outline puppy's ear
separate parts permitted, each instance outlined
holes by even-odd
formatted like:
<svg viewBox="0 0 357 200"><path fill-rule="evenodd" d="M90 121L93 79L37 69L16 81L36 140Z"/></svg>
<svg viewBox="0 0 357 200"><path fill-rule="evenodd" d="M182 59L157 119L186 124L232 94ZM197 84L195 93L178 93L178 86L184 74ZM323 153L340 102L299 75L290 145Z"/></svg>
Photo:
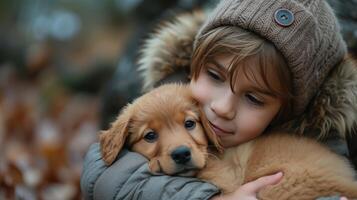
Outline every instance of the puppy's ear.
<svg viewBox="0 0 357 200"><path fill-rule="evenodd" d="M202 108L201 107L199 108L200 112L200 116L202 124L205 130L206 134L210 141L211 142L213 143L217 150L218 151L221 153L222 153L224 149L222 145L220 143L219 139L213 131L210 125L209 126L209 122L204 113Z"/></svg>
<svg viewBox="0 0 357 200"><path fill-rule="evenodd" d="M125 141L128 135L128 131L129 123L131 119L133 113L129 106L123 110L114 123L112 123L110 129L105 131L101 131L100 136L99 134L100 145L101 155L102 153L102 158L105 162L107 165L111 165L114 161L121 150L125 143Z"/></svg>

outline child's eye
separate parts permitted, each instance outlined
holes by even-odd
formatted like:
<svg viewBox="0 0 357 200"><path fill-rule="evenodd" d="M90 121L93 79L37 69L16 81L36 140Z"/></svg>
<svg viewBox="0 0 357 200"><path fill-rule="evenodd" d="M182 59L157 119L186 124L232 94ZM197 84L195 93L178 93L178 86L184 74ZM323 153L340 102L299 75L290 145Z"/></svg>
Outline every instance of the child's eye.
<svg viewBox="0 0 357 200"><path fill-rule="evenodd" d="M264 104L264 102L257 97L250 93L246 93L248 94L245 94L246 99L251 103L253 103L255 105L259 106L263 106Z"/></svg>
<svg viewBox="0 0 357 200"><path fill-rule="evenodd" d="M212 70L208 69L207 70L207 74L213 79L217 81L224 81L222 77L216 72Z"/></svg>

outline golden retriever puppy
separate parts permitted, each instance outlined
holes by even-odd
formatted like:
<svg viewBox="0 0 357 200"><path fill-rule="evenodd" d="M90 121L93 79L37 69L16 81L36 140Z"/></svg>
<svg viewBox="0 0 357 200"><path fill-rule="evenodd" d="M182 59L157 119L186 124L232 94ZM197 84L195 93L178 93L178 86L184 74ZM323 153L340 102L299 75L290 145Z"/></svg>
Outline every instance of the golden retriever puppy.
<svg viewBox="0 0 357 200"><path fill-rule="evenodd" d="M188 87L184 85L167 84L157 88L137 99L123 110L116 121L112 125L110 129L100 134L101 153L104 161L109 165L113 162L124 145L130 149L143 155L149 159L149 167L152 173L161 173L169 175L195 176L213 183L225 193L232 192L245 183L260 177L280 171L284 172L284 177L278 184L267 187L259 192L258 198L263 200L290 199L309 200L324 196L329 196L340 194L352 199L357 199L357 183L354 179L354 171L345 159L335 154L314 140L290 135L286 133L268 133L248 142L232 148L227 149L223 152L218 140L202 114L196 102L192 97ZM213 145L209 146L210 141Z"/></svg>
<svg viewBox="0 0 357 200"><path fill-rule="evenodd" d="M149 159L149 165L151 172L172 175L193 176L198 169L202 169L206 164L207 158L208 140L207 136L218 145L218 141L214 135L205 133L200 121L200 112L196 102L192 97L188 88L183 85L169 84L160 87L140 97L123 109L116 121L112 124L110 129L101 133L100 138L101 151L103 159L108 165L112 163L122 148L124 144L134 151L140 153Z"/></svg>

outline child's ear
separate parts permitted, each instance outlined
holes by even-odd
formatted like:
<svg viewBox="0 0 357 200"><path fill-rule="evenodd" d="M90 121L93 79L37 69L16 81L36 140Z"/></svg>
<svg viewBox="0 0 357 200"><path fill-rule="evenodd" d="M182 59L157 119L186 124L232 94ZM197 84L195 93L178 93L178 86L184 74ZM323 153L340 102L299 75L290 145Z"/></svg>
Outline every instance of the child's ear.
<svg viewBox="0 0 357 200"><path fill-rule="evenodd" d="M203 127L210 142L212 142L216 148L220 153L223 152L224 149L219 140L219 139L214 132L209 124L209 122L204 113L202 108L201 107L199 108L200 112L200 116Z"/></svg>
<svg viewBox="0 0 357 200"><path fill-rule="evenodd" d="M112 123L110 129L105 131L101 131L99 136L101 155L102 153L102 158L105 162L107 165L111 165L114 161L121 150L125 143L125 141L128 135L128 131L129 123L131 119L133 113L129 106L123 110L114 123Z"/></svg>

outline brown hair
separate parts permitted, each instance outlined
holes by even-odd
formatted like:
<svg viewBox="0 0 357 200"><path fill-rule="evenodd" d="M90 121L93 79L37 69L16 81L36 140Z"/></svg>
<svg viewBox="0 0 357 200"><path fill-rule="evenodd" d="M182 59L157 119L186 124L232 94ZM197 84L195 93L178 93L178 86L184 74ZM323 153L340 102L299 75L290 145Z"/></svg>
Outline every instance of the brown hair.
<svg viewBox="0 0 357 200"><path fill-rule="evenodd" d="M245 30L234 26L221 26L210 31L198 38L196 42L191 64L191 76L193 80L197 79L201 70L203 70L206 64L220 55L233 55L232 61L228 67L228 72L230 76L230 82L233 93L237 81L236 78L239 73L243 73L247 78L261 86L266 87L276 96L282 100L282 107L277 115L271 124L276 124L288 119L287 115L291 111L292 86L289 70L284 58L272 43L251 32ZM268 74L272 69L278 80L270 80ZM272 87L272 81L278 81L279 87ZM253 73L252 66L256 66L255 68L259 73ZM259 82L260 76L264 83Z"/></svg>

